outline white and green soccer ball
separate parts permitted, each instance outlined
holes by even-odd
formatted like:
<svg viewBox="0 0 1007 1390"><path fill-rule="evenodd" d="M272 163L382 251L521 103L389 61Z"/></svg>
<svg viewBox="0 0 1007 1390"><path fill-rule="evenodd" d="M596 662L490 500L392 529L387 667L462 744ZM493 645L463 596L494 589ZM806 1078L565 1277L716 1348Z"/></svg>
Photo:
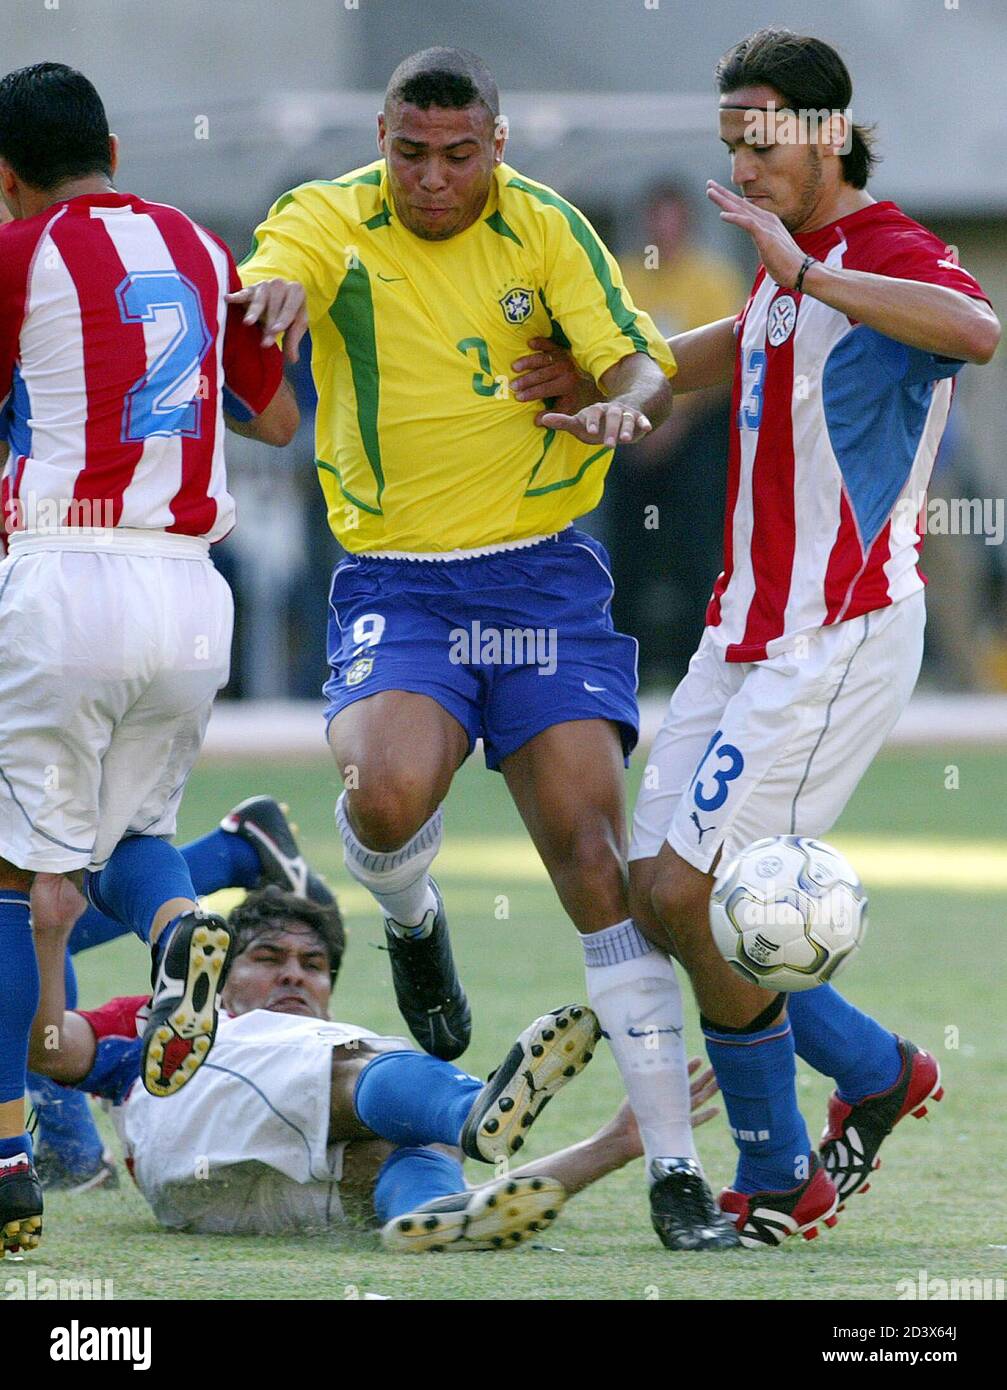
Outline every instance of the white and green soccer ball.
<svg viewBox="0 0 1007 1390"><path fill-rule="evenodd" d="M771 991L803 991L830 980L854 956L867 928L867 897L856 873L846 858L825 842L794 835L782 835L755 841L718 873L709 908L713 937L724 959L744 978Z"/></svg>

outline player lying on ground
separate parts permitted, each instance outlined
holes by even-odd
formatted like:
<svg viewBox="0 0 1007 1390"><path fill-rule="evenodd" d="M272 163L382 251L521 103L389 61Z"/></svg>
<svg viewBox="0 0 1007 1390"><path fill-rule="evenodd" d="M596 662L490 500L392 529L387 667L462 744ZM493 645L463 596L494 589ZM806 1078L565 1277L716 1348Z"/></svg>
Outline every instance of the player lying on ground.
<svg viewBox="0 0 1007 1390"><path fill-rule="evenodd" d="M390 79L378 125L380 159L343 177L307 183L280 198L258 229L241 273L247 289L232 297L269 336L285 331L288 351L310 326L318 404L316 454L330 525L349 554L335 569L331 597L328 739L346 789L335 812L349 873L373 895L384 917L398 1003L420 1045L445 1058L459 1057L469 1042L470 1011L452 961L444 903L429 872L442 843L442 803L457 769L482 735L488 768L500 771L584 946L589 1001L600 1017L643 1134L653 1218L662 1240L673 1248L724 1248L738 1243L703 1182L691 1132L681 1003L673 965L633 926L628 908L623 761L638 738L635 644L611 625L611 577L603 547L571 524L598 504L614 444L640 438L668 414L674 363L653 323L631 305L616 262L580 213L553 191L504 164L506 134L494 78L476 55L439 47L405 58ZM506 374L532 334L564 342L601 383L607 402L585 408L560 431L536 426L538 408L508 391ZM647 1048L654 1026L668 1045Z"/></svg>
<svg viewBox="0 0 1007 1390"><path fill-rule="evenodd" d="M226 962L228 935L222 920L201 920L186 863L170 844L179 798L201 743L215 692L228 678L233 607L229 589L209 560L209 544L232 529L235 508L226 488L223 448L225 405L243 430L275 445L288 442L298 419L292 395L282 383L282 360L224 301L239 281L227 246L177 210L115 191L118 152L99 95L82 74L49 62L11 73L0 84L0 193L13 220L0 227L0 414L6 439L2 502L10 550L0 569L0 974L0 1229L13 1244L36 1245L43 1212L23 1110L27 1040L39 988L28 912L33 877L89 871L90 899L150 943L156 975L150 1041L184 1033L189 1056L168 1084L155 1064L145 1069L144 1084L166 1092L183 1083L209 1049L215 1024L215 983Z"/></svg>
<svg viewBox="0 0 1007 1390"><path fill-rule="evenodd" d="M327 1021L331 994L345 946L337 905L320 905L272 885L252 893L229 917L237 945L224 988L222 1017L213 1056L170 1105L161 1104L137 1084L140 1023L147 998L117 999L94 1011L66 1011L63 966L66 944L84 904L69 883L56 880L54 888L36 896L35 927L42 981L41 1003L32 1031L31 1064L48 1075L110 1099L132 1173L162 1226L208 1232L269 1234L333 1229L353 1207L376 1213L387 1246L398 1250L509 1248L550 1223L568 1196L640 1154L639 1138L628 1107L593 1138L469 1191L462 1175L462 1155L498 1165L521 1147L530 1126L550 1098L589 1061L599 1036L596 1018L588 1008L572 1006L544 1015L523 1032L489 1082L482 1083L449 1063L417 1052L403 1039L379 1037L365 1028ZM693 1106L698 1110L713 1092L709 1073L692 1084ZM697 1125L715 1112L696 1113Z"/></svg>
<svg viewBox="0 0 1007 1390"><path fill-rule="evenodd" d="M196 897L201 898L226 888L252 889L271 883L323 905L333 902L333 895L305 861L283 807L271 797L261 795L249 798L230 810L212 832L179 849L191 876ZM27 1086L38 1123L34 1136L35 1164L42 1188L81 1192L118 1182L114 1159L106 1149L91 1114L87 1096L30 1071ZM77 922L69 939L65 964L66 1007L76 1008L77 984L72 956L127 934L129 929L89 905Z"/></svg>
<svg viewBox="0 0 1007 1390"><path fill-rule="evenodd" d="M917 566L928 480L951 403L953 379L965 362L987 363L1001 331L981 287L936 236L864 188L874 160L866 133L848 120L852 82L839 54L820 41L777 30L754 34L725 55L718 67L720 129L742 197L711 182L708 192L725 220L749 233L763 263L742 314L671 339L681 392L734 381L724 569L709 604L707 630L653 745L635 814L629 862L633 916L656 942L670 943L690 973L739 1156L737 1175L720 1200L748 1244L773 1245L832 1218L841 1200L866 1189L881 1144L898 1121L941 1096L937 1060L851 1006L831 985L772 999L727 967L710 936L709 901L715 869L753 841L779 832L821 837L832 826L911 696L921 661L924 620L923 583ZM817 1157L795 1099L795 1053L838 1083ZM522 365L528 392L572 390L573 377L559 381L552 349Z"/></svg>

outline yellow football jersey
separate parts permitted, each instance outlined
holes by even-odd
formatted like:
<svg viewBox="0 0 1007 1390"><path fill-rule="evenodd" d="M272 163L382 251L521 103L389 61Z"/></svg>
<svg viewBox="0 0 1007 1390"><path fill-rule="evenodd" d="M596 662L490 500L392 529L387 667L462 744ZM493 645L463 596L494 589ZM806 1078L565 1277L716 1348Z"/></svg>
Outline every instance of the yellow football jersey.
<svg viewBox="0 0 1007 1390"><path fill-rule="evenodd" d="M338 179L309 182L280 197L255 233L252 250L240 268L245 285L273 277L299 281L306 291L317 392L316 458L332 531L349 551L438 552L503 543L558 531L598 504L612 451L582 444L565 432L545 431L533 423L542 403L516 401L508 389L512 366L533 336L554 337L596 378L629 353L646 352L673 376L674 360L651 320L630 303L618 266L583 215L554 192L504 164L497 167L487 203L474 225L444 241L423 240L405 228L394 213L383 159Z"/></svg>

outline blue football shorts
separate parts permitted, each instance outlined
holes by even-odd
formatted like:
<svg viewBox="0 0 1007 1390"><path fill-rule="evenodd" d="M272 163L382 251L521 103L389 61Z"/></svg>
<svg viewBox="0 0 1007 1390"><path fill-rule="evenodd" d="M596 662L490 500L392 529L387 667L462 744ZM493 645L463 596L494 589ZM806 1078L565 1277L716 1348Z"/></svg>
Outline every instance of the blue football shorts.
<svg viewBox="0 0 1007 1390"><path fill-rule="evenodd" d="M606 550L595 538L572 528L527 548L446 561L349 556L336 565L330 591L326 727L340 710L379 691L398 690L428 695L458 720L468 735L470 753L478 737L483 739L487 767L493 769L541 731L557 723L596 718L611 720L618 726L626 758L638 739L637 640L615 631L610 614L613 586Z"/></svg>

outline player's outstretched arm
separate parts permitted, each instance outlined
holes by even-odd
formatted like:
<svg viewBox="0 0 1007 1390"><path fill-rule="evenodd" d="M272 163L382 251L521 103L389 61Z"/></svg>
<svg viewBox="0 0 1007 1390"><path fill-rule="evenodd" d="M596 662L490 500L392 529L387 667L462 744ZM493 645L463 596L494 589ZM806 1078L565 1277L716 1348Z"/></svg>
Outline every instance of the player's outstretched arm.
<svg viewBox="0 0 1007 1390"><path fill-rule="evenodd" d="M237 434L276 447L285 447L294 438L299 424L299 411L295 395L287 382L281 379L279 387L269 404L260 414L246 421L239 421L225 413L226 428Z"/></svg>
<svg viewBox="0 0 1007 1390"><path fill-rule="evenodd" d="M990 360L999 342L1001 330L997 317L985 302L948 286L854 270L828 267L816 260L805 267L806 257L778 216L709 180L706 194L721 210L720 217L750 234L768 274L779 284L793 289L804 267L802 291L864 325L913 348L954 360L984 364Z"/></svg>
<svg viewBox="0 0 1007 1390"><path fill-rule="evenodd" d="M95 1037L87 1021L78 1014L65 1008L65 954L71 931L87 905L71 881L60 875L39 873L36 877L31 894L31 915L40 975L40 1001L32 1026L29 1047L29 1067L34 1071L70 1085L86 1077L94 1064L96 1049Z"/></svg>
<svg viewBox="0 0 1007 1390"><path fill-rule="evenodd" d="M560 1182L568 1195L572 1195L643 1155L643 1147L636 1121L628 1101L623 1102L613 1119L589 1139L509 1172L508 1177L533 1176L550 1177ZM702 1064L700 1058L693 1058L689 1065L693 1129L705 1123L718 1113L717 1107L705 1105L717 1092L718 1086L711 1068L700 1071Z"/></svg>
<svg viewBox="0 0 1007 1390"><path fill-rule="evenodd" d="M245 307L244 322L247 326L259 322L263 331L262 346L267 347L276 342L280 335L284 335L283 351L287 360L293 363L299 359L299 344L308 328L305 288L299 282L273 278L227 294L227 303Z"/></svg>
<svg viewBox="0 0 1007 1390"><path fill-rule="evenodd" d="M664 372L657 362L645 353L633 353L623 358L603 373L599 383L608 400L585 407L574 414L546 411L538 421L542 426L571 433L583 443L602 444L609 448L635 442L651 432L654 424L660 424L671 414L672 388Z"/></svg>

